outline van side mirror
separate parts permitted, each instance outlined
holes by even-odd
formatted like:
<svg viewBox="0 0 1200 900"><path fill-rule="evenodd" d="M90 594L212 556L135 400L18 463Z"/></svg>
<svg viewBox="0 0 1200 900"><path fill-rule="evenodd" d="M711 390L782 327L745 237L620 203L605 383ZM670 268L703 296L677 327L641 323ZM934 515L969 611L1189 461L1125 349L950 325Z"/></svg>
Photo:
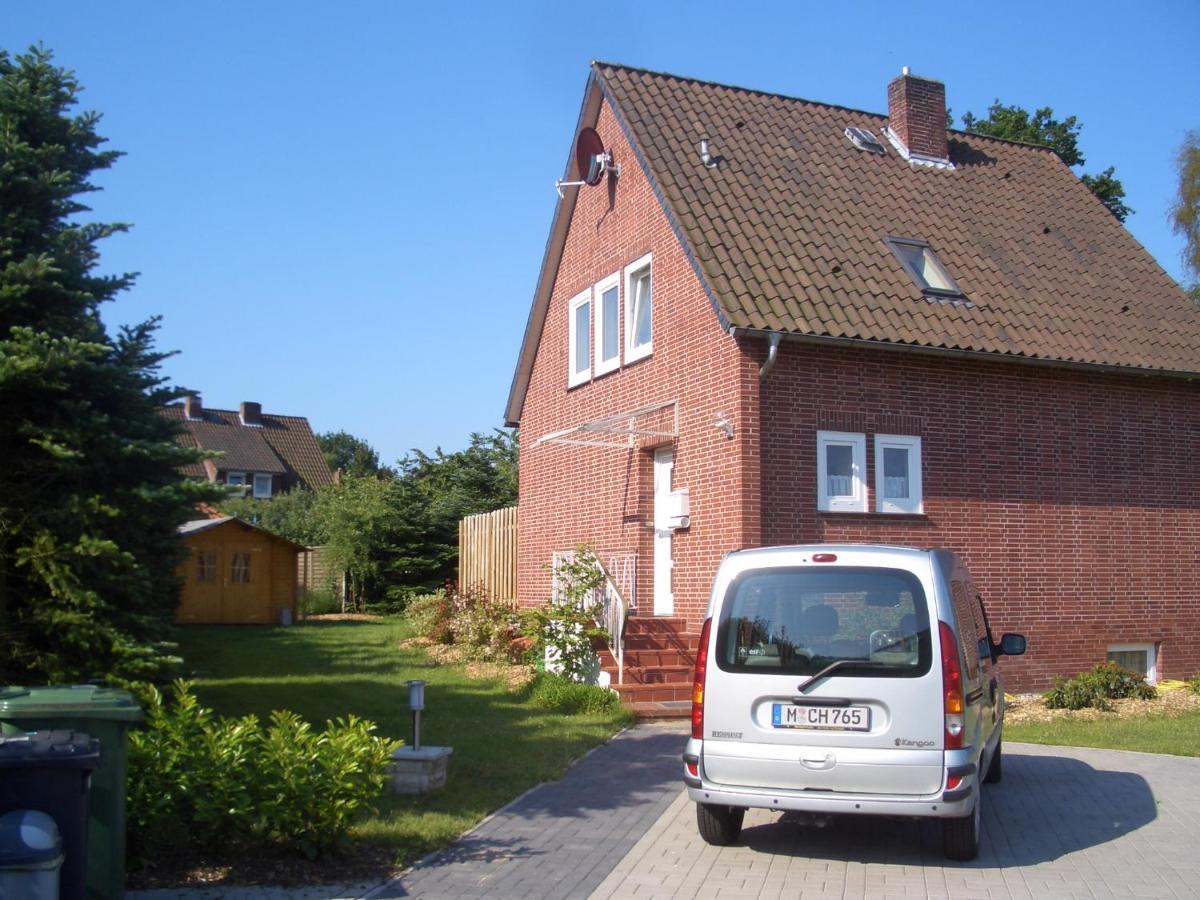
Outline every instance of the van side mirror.
<svg viewBox="0 0 1200 900"><path fill-rule="evenodd" d="M1026 651L1027 642L1024 635L1009 633L1003 635L999 644L999 650L1000 654L1010 656L1018 656L1023 655Z"/></svg>

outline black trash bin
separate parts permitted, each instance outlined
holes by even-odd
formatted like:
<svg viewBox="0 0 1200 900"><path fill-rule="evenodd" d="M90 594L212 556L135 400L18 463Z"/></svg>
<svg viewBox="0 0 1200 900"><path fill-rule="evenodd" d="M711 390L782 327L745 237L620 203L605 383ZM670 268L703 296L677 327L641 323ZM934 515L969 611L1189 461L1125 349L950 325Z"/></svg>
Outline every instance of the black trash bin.
<svg viewBox="0 0 1200 900"><path fill-rule="evenodd" d="M38 731L22 735L0 735L0 814L22 809L35 810L49 814L57 823L66 857L60 873L60 897L64 900L84 900L86 884L88 796L91 774L100 764L100 742L80 732L62 731Z"/></svg>

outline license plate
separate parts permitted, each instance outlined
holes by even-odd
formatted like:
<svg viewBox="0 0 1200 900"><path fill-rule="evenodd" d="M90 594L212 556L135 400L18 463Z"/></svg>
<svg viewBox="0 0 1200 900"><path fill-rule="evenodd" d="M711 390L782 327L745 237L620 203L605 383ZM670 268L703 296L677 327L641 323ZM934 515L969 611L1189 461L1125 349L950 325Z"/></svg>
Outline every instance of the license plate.
<svg viewBox="0 0 1200 900"><path fill-rule="evenodd" d="M870 727L870 708L865 706L833 707L773 703L772 723L775 728L788 728L856 731L868 731Z"/></svg>

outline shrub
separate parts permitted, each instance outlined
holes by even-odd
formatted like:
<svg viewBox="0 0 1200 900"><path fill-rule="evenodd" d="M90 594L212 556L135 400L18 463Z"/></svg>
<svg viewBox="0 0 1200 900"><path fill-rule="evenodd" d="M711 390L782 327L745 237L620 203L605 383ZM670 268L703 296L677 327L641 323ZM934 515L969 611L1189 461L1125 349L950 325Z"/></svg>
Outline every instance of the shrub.
<svg viewBox="0 0 1200 900"><path fill-rule="evenodd" d="M1188 689L1194 693L1200 695L1200 674L1197 674L1186 681Z"/></svg>
<svg viewBox="0 0 1200 900"><path fill-rule="evenodd" d="M303 597L300 608L301 618L311 616L341 612L341 603L332 587L323 587L305 591Z"/></svg>
<svg viewBox="0 0 1200 900"><path fill-rule="evenodd" d="M488 660L511 659L513 655L513 641L520 631L520 615L509 605L494 600L482 589L452 595L450 627L454 643L475 651L480 658Z"/></svg>
<svg viewBox="0 0 1200 900"><path fill-rule="evenodd" d="M1090 707L1102 710L1112 709L1110 700L1127 698L1152 699L1158 695L1154 686L1146 684L1143 676L1110 662L1101 664L1091 671L1079 674L1070 679L1057 678L1055 686L1044 695L1047 707L1076 710Z"/></svg>
<svg viewBox="0 0 1200 900"><path fill-rule="evenodd" d="M293 712L277 711L264 731L256 717L224 718L201 706L185 681L176 681L170 705L153 689L146 694L146 729L129 734L128 809L131 851L143 857L155 848L189 842L211 851L231 841L246 844L272 842L299 849L312 858L342 842L355 816L377 798L385 782L390 754L400 743L375 736L373 724L353 717L327 722L325 731L317 734Z"/></svg>
<svg viewBox="0 0 1200 900"><path fill-rule="evenodd" d="M592 640L607 638L607 633L596 624L601 612L601 605L597 598L598 591L605 584L605 576L595 556L588 548L580 546L573 558L561 564L554 574L560 589L559 594L543 607L532 612L530 620L537 643L546 661L547 669L559 672L572 681L586 681L592 677L598 666Z"/></svg>
<svg viewBox="0 0 1200 900"><path fill-rule="evenodd" d="M546 709L568 715L579 714L600 714L617 712L621 709L619 697L615 692L597 686L574 681L562 675L540 673L530 686L530 696L535 704Z"/></svg>
<svg viewBox="0 0 1200 900"><path fill-rule="evenodd" d="M420 595L412 599L407 605L406 616L416 632L438 643L447 644L452 642L451 617L453 605L443 589L433 593Z"/></svg>

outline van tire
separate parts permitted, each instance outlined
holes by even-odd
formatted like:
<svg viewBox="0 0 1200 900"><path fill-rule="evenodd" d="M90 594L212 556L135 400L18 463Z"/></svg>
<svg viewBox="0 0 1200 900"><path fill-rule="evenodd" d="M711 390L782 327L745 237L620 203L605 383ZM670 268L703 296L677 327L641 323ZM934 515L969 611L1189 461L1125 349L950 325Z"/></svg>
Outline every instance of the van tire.
<svg viewBox="0 0 1200 900"><path fill-rule="evenodd" d="M741 831L745 813L745 808L696 803L698 832L707 844L718 846L728 846L736 843Z"/></svg>
<svg viewBox="0 0 1200 900"><path fill-rule="evenodd" d="M972 813L963 817L942 819L943 854L946 858L959 861L971 861L978 855L980 844L982 791L977 789L977 798Z"/></svg>
<svg viewBox="0 0 1200 900"><path fill-rule="evenodd" d="M993 756L984 778L985 783L993 784L1001 782L1002 778L1002 740L998 740Z"/></svg>

